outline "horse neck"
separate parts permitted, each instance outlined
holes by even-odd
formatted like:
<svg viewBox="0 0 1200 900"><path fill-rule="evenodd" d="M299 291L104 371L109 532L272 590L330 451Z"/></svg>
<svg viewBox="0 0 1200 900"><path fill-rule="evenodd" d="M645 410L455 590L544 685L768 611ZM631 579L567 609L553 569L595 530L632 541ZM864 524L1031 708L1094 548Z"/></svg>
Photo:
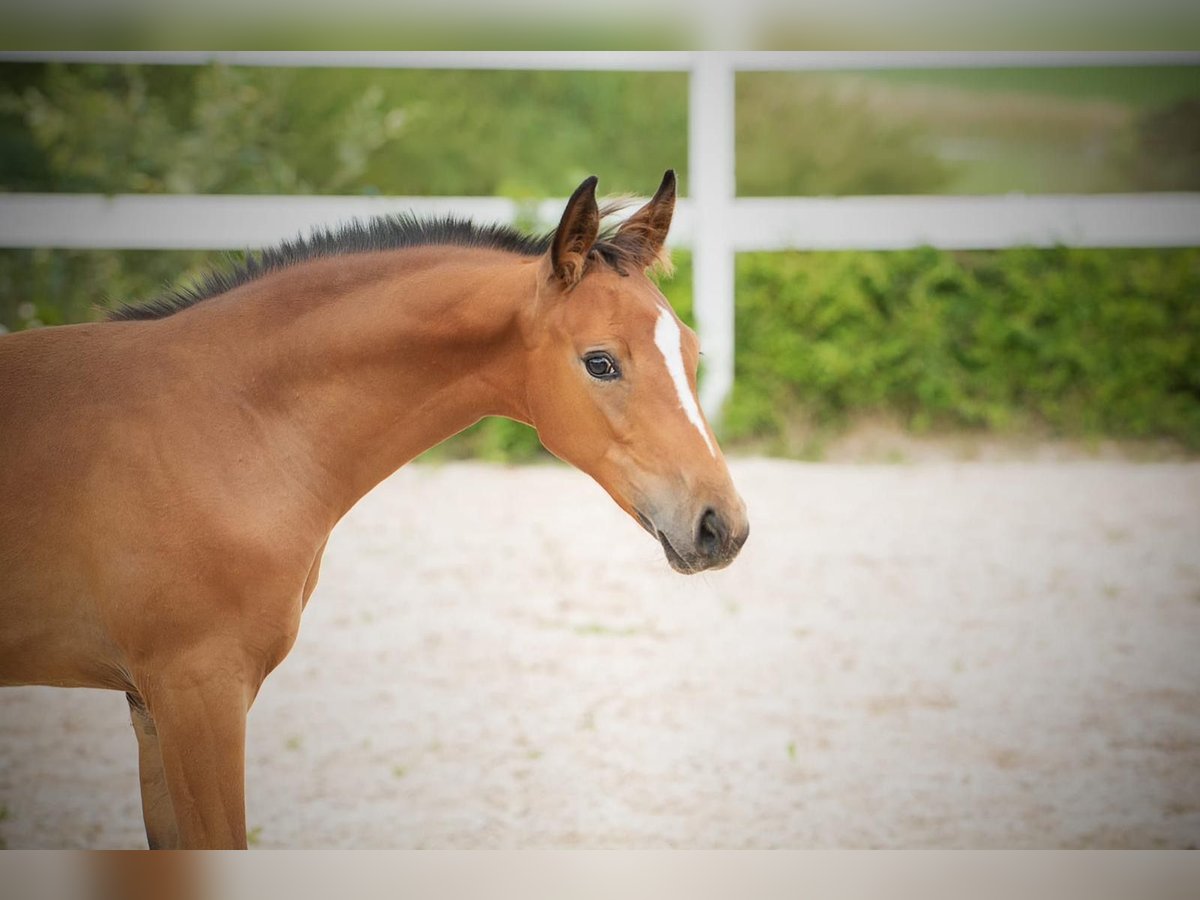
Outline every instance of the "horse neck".
<svg viewBox="0 0 1200 900"><path fill-rule="evenodd" d="M304 456L312 488L336 520L369 490L409 460L487 415L504 415L524 422L529 419L525 401L525 352L518 318L534 300L538 261L496 251L433 247L339 257L302 264L245 286L245 296L212 303L211 311L241 331L246 352L237 378L276 444Z"/></svg>

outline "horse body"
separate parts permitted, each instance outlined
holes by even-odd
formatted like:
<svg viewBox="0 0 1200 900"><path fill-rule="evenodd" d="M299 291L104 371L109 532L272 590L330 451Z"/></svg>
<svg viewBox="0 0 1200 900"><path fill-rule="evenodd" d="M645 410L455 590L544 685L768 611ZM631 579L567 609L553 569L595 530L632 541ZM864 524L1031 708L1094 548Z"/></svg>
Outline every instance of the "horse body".
<svg viewBox="0 0 1200 900"><path fill-rule="evenodd" d="M662 544L673 566L687 572L729 563L745 538L745 514L705 424L685 407L681 377L661 361L684 351L663 343L662 316L674 317L649 280L597 262L592 252L598 221L593 195L582 187L570 204L549 253L523 256L502 248L429 245L308 259L255 278L164 317L63 327L5 337L0 348L0 683L99 687L126 691L138 744L144 813L150 846L244 846L244 718L263 680L292 648L330 530L360 497L408 460L488 414L532 423L551 450L590 474ZM644 266L665 236L663 204L674 199L674 178L631 223ZM673 444L634 438L652 422L670 422ZM622 372L597 374L605 358Z"/></svg>

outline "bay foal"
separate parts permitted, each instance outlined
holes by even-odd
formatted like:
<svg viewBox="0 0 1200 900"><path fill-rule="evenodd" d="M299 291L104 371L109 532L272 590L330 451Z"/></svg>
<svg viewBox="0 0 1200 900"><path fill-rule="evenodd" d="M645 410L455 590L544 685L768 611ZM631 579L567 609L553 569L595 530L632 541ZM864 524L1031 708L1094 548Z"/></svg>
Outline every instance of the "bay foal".
<svg viewBox="0 0 1200 900"><path fill-rule="evenodd" d="M0 683L109 688L126 692L138 743L143 812L150 847L244 847L244 738L247 713L264 679L291 649L332 527L367 491L416 455L489 414L530 423L549 450L595 478L621 507L660 541L671 567L686 573L728 565L749 533L745 509L695 397L698 344L645 273L662 255L675 201L675 177L669 171L654 198L616 230L601 234L593 177L571 196L557 231L543 239L457 221L378 220L283 246L188 291L115 313L113 321L18 333L0 342Z"/></svg>

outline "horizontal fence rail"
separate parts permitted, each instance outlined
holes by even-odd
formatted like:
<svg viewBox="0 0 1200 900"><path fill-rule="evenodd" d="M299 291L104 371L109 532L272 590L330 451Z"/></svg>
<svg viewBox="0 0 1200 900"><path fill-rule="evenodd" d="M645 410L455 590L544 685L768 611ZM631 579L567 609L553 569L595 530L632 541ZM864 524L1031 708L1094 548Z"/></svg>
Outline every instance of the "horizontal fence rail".
<svg viewBox="0 0 1200 900"><path fill-rule="evenodd" d="M421 216L454 216L482 222L525 222L536 228L554 227L566 201L542 201L530 205L499 197L390 197L262 195L156 195L0 194L0 246L125 249L257 249L340 223L381 215L411 213Z"/></svg>
<svg viewBox="0 0 1200 900"><path fill-rule="evenodd" d="M706 351L706 372L701 387L701 405L715 419L732 387L734 367L734 253L744 250L894 250L926 245L947 249L987 249L1021 246L1137 247L1200 246L1200 194L941 196L738 198L735 191L734 86L737 71L791 71L1116 66L1200 66L1198 51L388 51L1 51L0 63L64 63L588 71L676 71L689 73L688 173L691 196L680 202L671 242L694 250L694 309ZM495 197L406 197L0 194L0 247L140 249L254 249L351 219L407 211L428 215L453 214L491 222L519 221L543 229L555 225L564 201L519 202Z"/></svg>
<svg viewBox="0 0 1200 900"><path fill-rule="evenodd" d="M829 250L897 250L929 245L944 249L999 249L1016 246L1133 247L1200 247L1200 195L1185 193L1096 195L900 196L804 198L739 198L732 203L732 217L723 225L735 251ZM504 198L251 195L148 195L0 194L0 247L49 247L75 249L256 249L343 223L387 214L454 215L482 222L519 223L538 231L555 227L566 199L525 203ZM669 239L672 246L691 247L694 235L693 203L680 199Z"/></svg>
<svg viewBox="0 0 1200 900"><path fill-rule="evenodd" d="M0 50L0 62L42 62L163 65L203 65L216 64L263 67L304 67L551 70L574 71L689 71L703 58L717 55L738 71L815 71L901 69L1200 65L1200 51L490 51L22 51Z"/></svg>
<svg viewBox="0 0 1200 900"><path fill-rule="evenodd" d="M740 198L734 202L734 226L729 237L736 250L896 250L928 245L943 249L999 249L1018 246L1051 247L1060 245L1095 248L1200 246L1200 193L1163 193L1151 194L839 197L833 198Z"/></svg>

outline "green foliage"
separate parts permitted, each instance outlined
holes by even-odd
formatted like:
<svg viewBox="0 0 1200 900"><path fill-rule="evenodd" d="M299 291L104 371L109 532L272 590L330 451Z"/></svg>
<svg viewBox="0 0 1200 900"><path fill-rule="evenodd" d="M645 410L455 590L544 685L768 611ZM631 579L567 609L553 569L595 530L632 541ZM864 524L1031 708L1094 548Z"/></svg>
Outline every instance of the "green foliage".
<svg viewBox="0 0 1200 900"><path fill-rule="evenodd" d="M913 430L958 427L1011 431L1038 427L1069 436L1170 437L1200 449L1200 305L1200 250L1033 250L957 253L923 249L896 253L744 254L737 260L737 379L726 417L727 435L787 454L803 453L796 424L834 429L865 413L898 414Z"/></svg>
<svg viewBox="0 0 1200 900"><path fill-rule="evenodd" d="M742 194L1005 193L1012 191L1066 193L1191 189L1195 181L1195 104L1200 101L1200 81L1196 67L997 69L802 73L745 73L738 78L738 185Z"/></svg>
<svg viewBox="0 0 1200 900"><path fill-rule="evenodd" d="M106 308L117 304L157 296L167 285L182 284L204 272L209 266L221 264L225 254L200 251L113 251L39 249L0 250L0 329L11 331L31 327L74 323L99 319Z"/></svg>
<svg viewBox="0 0 1200 900"><path fill-rule="evenodd" d="M277 193L433 195L566 196L588 173L602 173L606 192L647 192L664 169L686 167L686 77L679 73L568 73L501 71L353 70L203 67L65 66L0 68L0 146L42 148L44 166L0 164L0 189L159 193Z"/></svg>
<svg viewBox="0 0 1200 900"><path fill-rule="evenodd" d="M516 421L498 417L488 417L427 452L422 458L427 461L439 461L466 459L480 459L495 462L523 463L550 460L550 455L542 446L534 429Z"/></svg>
<svg viewBox="0 0 1200 900"><path fill-rule="evenodd" d="M904 122L891 121L875 112L863 93L848 93L829 80L775 73L746 73L737 79L737 129L738 194L751 196L925 193L936 192L947 183L952 169L925 145L920 131Z"/></svg>
<svg viewBox="0 0 1200 900"><path fill-rule="evenodd" d="M4 94L4 107L21 113L36 144L43 148L50 175L45 190L113 193L307 192L316 189L317 183L301 178L287 156L289 71L280 70L255 71L217 67L193 70L148 70L138 67L48 66L39 81ZM337 144L346 122L329 131Z"/></svg>

